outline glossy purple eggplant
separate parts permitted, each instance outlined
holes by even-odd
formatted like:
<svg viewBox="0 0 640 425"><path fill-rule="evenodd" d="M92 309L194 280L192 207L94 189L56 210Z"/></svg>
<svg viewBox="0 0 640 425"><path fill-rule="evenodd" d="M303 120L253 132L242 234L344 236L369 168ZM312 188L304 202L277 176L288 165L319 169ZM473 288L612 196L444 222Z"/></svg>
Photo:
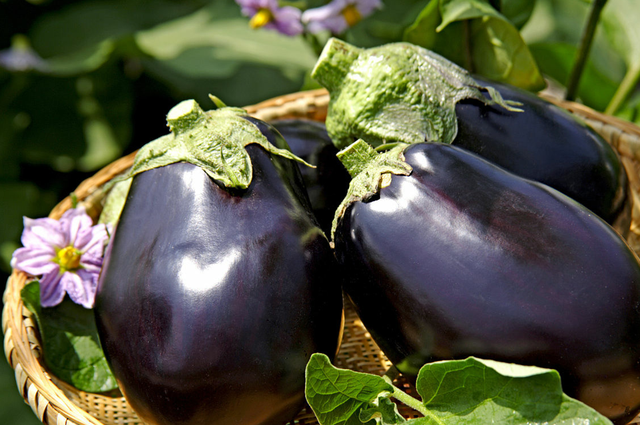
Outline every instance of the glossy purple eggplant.
<svg viewBox="0 0 640 425"><path fill-rule="evenodd" d="M335 211L347 192L350 180L349 174L336 156L338 150L333 143L327 133L324 123L306 119L283 119L270 122L281 134L287 142L291 151L297 156L314 165L315 169L299 163L299 166L312 207L321 228L328 234L330 230Z"/></svg>
<svg viewBox="0 0 640 425"><path fill-rule="evenodd" d="M403 374L414 375L425 362L471 356L557 369L561 374L565 393L592 401L590 393L624 378L628 395L636 398L628 404L607 394L598 400L604 405L634 411L640 404L640 398L632 392L640 388L640 268L637 258L617 232L581 204L544 185L518 177L469 152L451 145L425 143L412 145L404 151L406 161L413 169L410 175L392 175L390 184L366 201L357 201L349 205L335 232L336 255L345 268L345 288L366 328L389 358Z"/></svg>
<svg viewBox="0 0 640 425"><path fill-rule="evenodd" d="M342 306L341 282L329 243L313 217L295 162L272 154L256 144L246 146L253 168L253 177L247 189L226 189L197 166L182 161L136 174L106 256L98 287L95 310L100 337L107 359L128 402L146 423L161 425L213 424L278 425L291 420L304 404L304 369L312 352L336 355L341 328ZM247 117L275 147L285 147L285 142L268 124Z"/></svg>
<svg viewBox="0 0 640 425"><path fill-rule="evenodd" d="M624 236L628 235L631 218L631 196L627 174L615 150L599 135L576 117L565 110L529 92L504 84L487 81L476 77L480 84L494 87L504 98L521 103L522 112L513 112L496 105L488 105L474 99L461 100L455 107L458 124L458 133L452 144L467 149L516 174L548 185L581 203L610 224Z"/></svg>

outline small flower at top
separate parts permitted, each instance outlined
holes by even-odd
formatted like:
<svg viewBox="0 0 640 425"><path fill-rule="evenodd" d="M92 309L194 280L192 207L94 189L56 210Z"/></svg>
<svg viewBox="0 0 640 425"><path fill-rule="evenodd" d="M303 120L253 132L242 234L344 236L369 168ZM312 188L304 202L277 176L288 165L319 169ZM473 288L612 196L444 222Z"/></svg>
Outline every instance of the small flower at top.
<svg viewBox="0 0 640 425"><path fill-rule="evenodd" d="M109 237L110 225L99 224L94 226L91 217L86 214L84 208L80 207L66 211L59 220L48 218L31 219L24 217L24 229L21 239L23 246L13 253L10 266L40 279L40 298L42 307L51 307L60 303L66 294L76 303L88 308L93 307L99 273L101 269L105 244Z"/></svg>
<svg viewBox="0 0 640 425"><path fill-rule="evenodd" d="M272 29L289 36L294 36L303 33L303 27L300 21L301 15L301 11L293 6L280 7L277 0L235 0L241 6L243 14L251 18L250 23L251 28L263 28Z"/></svg>
<svg viewBox="0 0 640 425"><path fill-rule="evenodd" d="M316 33L327 30L334 34L340 34L356 24L382 6L381 0L334 0L324 6L307 10L302 15L301 21L307 26L307 30L311 33Z"/></svg>

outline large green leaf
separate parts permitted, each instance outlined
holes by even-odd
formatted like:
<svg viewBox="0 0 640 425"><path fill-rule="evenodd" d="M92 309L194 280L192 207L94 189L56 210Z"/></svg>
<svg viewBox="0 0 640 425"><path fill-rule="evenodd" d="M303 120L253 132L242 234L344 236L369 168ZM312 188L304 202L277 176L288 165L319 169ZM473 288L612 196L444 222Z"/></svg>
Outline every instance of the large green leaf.
<svg viewBox="0 0 640 425"><path fill-rule="evenodd" d="M415 21L405 32L404 39L440 54L473 72L495 80L504 82L530 90L538 90L544 87L544 82L534 59L515 26L506 18L498 12L485 0L440 0L432 0L423 10Z"/></svg>
<svg viewBox="0 0 640 425"><path fill-rule="evenodd" d="M21 292L22 299L26 307L35 315L42 338L45 364L60 379L83 391L92 392L108 392L117 388L117 383L109 368L100 344L93 311L74 303L67 297L57 306L43 309L40 304L40 291L38 281L33 281L26 285Z"/></svg>
<svg viewBox="0 0 640 425"><path fill-rule="evenodd" d="M434 419L427 418L418 420L421 424L449 424L464 425L492 423L509 424L536 424L577 425L611 424L609 420L584 404L563 394L559 375L556 371L529 366L523 366L473 358L463 360L438 362L425 365L420 371L416 383L416 388L423 401L423 405L434 415Z"/></svg>
<svg viewBox="0 0 640 425"><path fill-rule="evenodd" d="M553 370L472 358L437 362L424 365L417 376L416 388L422 399L418 400L389 384L385 378L333 367L325 355L314 354L308 364L306 372L306 390L307 399L321 425L359 425L374 418L379 425L402 423L406 425L481 425L493 423L507 425L612 425L609 420L588 406L563 394L558 373ZM424 416L405 422L391 402L390 397L411 407Z"/></svg>
<svg viewBox="0 0 640 425"><path fill-rule="evenodd" d="M204 8L193 14L136 34L136 40L141 49L149 55L163 61L175 69L193 76L219 78L231 75L239 62L267 65L279 68L292 70L301 74L313 67L316 58L309 46L299 37L288 37L273 31L263 30L251 30L246 19L238 16L234 19L219 19L218 9ZM179 62L186 59L190 66Z"/></svg>
<svg viewBox="0 0 640 425"><path fill-rule="evenodd" d="M540 90L545 87L545 83L533 56L515 28L511 23L504 19L488 16L472 20L470 34L472 50L472 61L474 65L473 71L490 79L503 82L532 91Z"/></svg>
<svg viewBox="0 0 640 425"><path fill-rule="evenodd" d="M90 49L108 40L115 40L121 37L183 15L191 12L200 6L200 2L192 1L179 2L167 0L91 0L74 3L62 8L56 12L45 14L35 23L30 32L34 48L45 58L71 55Z"/></svg>
<svg viewBox="0 0 640 425"><path fill-rule="evenodd" d="M306 378L305 393L308 402L321 425L360 425L360 411L368 406L382 395L388 395L393 392L393 387L381 377L333 367L326 355L316 353L311 356L306 368Z"/></svg>

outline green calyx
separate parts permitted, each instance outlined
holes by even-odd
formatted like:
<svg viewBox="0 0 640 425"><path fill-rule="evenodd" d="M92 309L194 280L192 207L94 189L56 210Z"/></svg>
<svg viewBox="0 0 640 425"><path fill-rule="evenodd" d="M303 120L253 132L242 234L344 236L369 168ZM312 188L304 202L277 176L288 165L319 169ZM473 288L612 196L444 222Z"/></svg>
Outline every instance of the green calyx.
<svg viewBox="0 0 640 425"><path fill-rule="evenodd" d="M228 188L245 189L250 185L252 178L252 164L245 147L253 143L258 144L271 153L312 166L285 149L280 149L272 145L253 123L244 118L249 115L243 109L224 106L217 98L212 98L219 109L205 112L194 100L183 101L171 109L167 116L167 122L171 132L143 146L136 156L128 177L156 168L179 162L187 162L201 167L209 176Z"/></svg>
<svg viewBox="0 0 640 425"><path fill-rule="evenodd" d="M362 138L374 146L390 142L417 143L425 141L451 143L457 134L457 122L454 105L462 99L473 98L488 104L496 104L511 111L522 111L514 107L517 103L505 101L495 89L479 85L467 71L433 52L409 43L393 43L370 49L362 49L332 37L326 45L311 75L330 92L330 101L326 123L327 129L337 147L343 148L357 138ZM492 99L487 99L482 93L484 89Z"/></svg>
<svg viewBox="0 0 640 425"><path fill-rule="evenodd" d="M358 201L365 201L390 184L392 175L409 175L412 171L412 167L404 161L403 153L408 145L401 143L396 144L389 150L382 152L378 152L363 140L360 139L341 151L337 155L352 177L347 194L335 213L331 231L331 239L333 240L338 223L351 203Z"/></svg>

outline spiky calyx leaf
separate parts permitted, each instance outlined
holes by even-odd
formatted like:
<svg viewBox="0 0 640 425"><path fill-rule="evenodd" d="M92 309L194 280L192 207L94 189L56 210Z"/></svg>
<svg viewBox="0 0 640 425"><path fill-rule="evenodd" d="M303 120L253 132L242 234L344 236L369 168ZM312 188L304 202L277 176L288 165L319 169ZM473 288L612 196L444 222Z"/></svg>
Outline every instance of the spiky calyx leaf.
<svg viewBox="0 0 640 425"><path fill-rule="evenodd" d="M167 115L167 122L172 132L143 146L137 154L129 175L132 176L148 170L179 162L187 162L201 167L209 176L228 188L245 189L250 185L252 178L252 164L245 147L253 143L258 144L270 153L312 166L296 156L288 150L280 149L272 145L253 123L242 117L248 116L247 112L239 108L225 107L206 112L193 100L186 100L175 106Z"/></svg>
<svg viewBox="0 0 640 425"><path fill-rule="evenodd" d="M333 241L338 223L350 204L359 201L365 201L390 184L392 175L409 175L412 171L412 167L404 161L403 151L410 145L404 144L398 144L389 150L379 153L363 140L359 139L348 147L339 152L337 156L345 166L352 177L347 194L335 213L331 233L331 237Z"/></svg>
<svg viewBox="0 0 640 425"><path fill-rule="evenodd" d="M337 147L343 148L357 138L362 138L374 146L396 142L408 143L433 142L451 143L457 134L456 103L463 99L473 98L488 104L496 104L506 109L519 111L513 102L505 101L495 89L479 85L467 71L444 58L424 48L408 43L393 43L369 49L362 49L334 38L327 43L311 75L330 92L330 102L326 123L327 129ZM483 89L488 92L491 99L487 99L482 93Z"/></svg>

